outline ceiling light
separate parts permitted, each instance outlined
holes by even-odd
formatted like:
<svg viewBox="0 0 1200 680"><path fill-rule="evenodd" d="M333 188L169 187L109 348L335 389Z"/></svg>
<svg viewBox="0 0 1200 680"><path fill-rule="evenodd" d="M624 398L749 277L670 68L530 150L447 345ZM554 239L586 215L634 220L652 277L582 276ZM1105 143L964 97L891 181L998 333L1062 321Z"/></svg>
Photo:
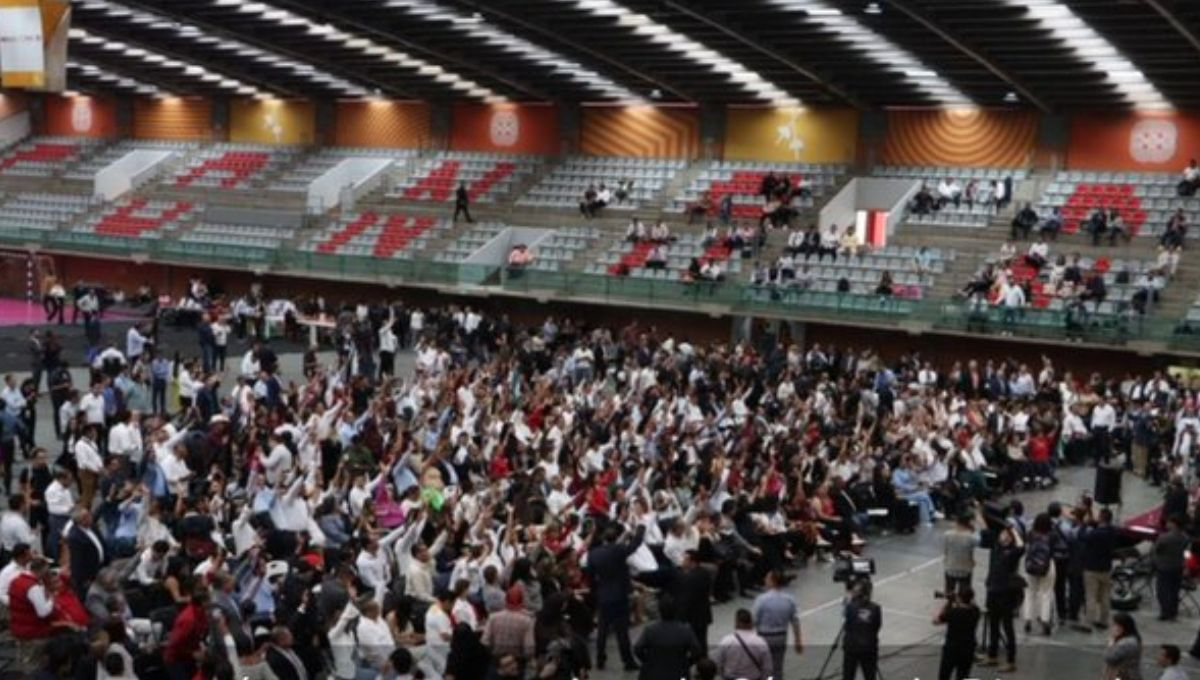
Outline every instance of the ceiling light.
<svg viewBox="0 0 1200 680"><path fill-rule="evenodd" d="M1008 91L1003 98L1003 101L1007 103L1017 103L1019 100L1018 95L1012 91Z"/></svg>
<svg viewBox="0 0 1200 680"><path fill-rule="evenodd" d="M866 14L873 15L877 15L882 14L882 9L878 2L869 2L866 6L863 11Z"/></svg>

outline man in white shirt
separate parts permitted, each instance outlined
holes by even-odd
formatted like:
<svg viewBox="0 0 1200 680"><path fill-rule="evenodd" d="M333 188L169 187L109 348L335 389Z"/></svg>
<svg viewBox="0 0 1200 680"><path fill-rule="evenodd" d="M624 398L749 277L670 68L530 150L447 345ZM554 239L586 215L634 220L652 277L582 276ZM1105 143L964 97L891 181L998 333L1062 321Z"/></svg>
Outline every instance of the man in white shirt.
<svg viewBox="0 0 1200 680"><path fill-rule="evenodd" d="M150 339L142 335L136 323L128 329L126 336L126 357L130 363L137 363L144 351L146 345L151 343Z"/></svg>
<svg viewBox="0 0 1200 680"><path fill-rule="evenodd" d="M80 501L84 508L91 509L100 473L103 467L103 460L100 454L96 441L98 430L97 426L89 425L84 429L83 436L77 440L73 450L77 467L80 489Z"/></svg>
<svg viewBox="0 0 1200 680"><path fill-rule="evenodd" d="M85 414L85 423L102 427L105 423L105 406L103 395L104 383L99 381L92 385L90 391L81 398L79 404L79 410Z"/></svg>
<svg viewBox="0 0 1200 680"><path fill-rule="evenodd" d="M1026 303L1026 299L1024 290L1022 286L1014 283L1006 283L1003 288L1001 294L1001 299L1004 309L1004 323L1008 325L1014 324ZM1011 330L1006 330L1002 333L1008 336L1012 334Z"/></svg>
<svg viewBox="0 0 1200 680"><path fill-rule="evenodd" d="M165 541L156 541L154 544L144 549L139 556L137 565L134 571L133 577L141 586L150 587L160 582L165 577L168 564L169 543Z"/></svg>
<svg viewBox="0 0 1200 680"><path fill-rule="evenodd" d="M8 509L0 517L0 546L6 554L14 554L17 544L34 545L35 541L35 535L26 518L27 502L24 495L18 494L10 497L8 503Z"/></svg>
<svg viewBox="0 0 1200 680"><path fill-rule="evenodd" d="M1102 398L1094 407L1091 416L1091 428L1094 444L1094 454L1097 462L1107 462L1111 453L1111 431L1116 427L1116 411L1106 398Z"/></svg>
<svg viewBox="0 0 1200 680"><path fill-rule="evenodd" d="M287 476L293 465L293 457L291 451L283 441L282 435L272 432L267 439L270 446L270 451L267 457L263 462L267 483L273 486L277 484Z"/></svg>
<svg viewBox="0 0 1200 680"><path fill-rule="evenodd" d="M10 562L0 571L0 605L7 609L10 603L9 595L11 583L21 574L28 572L28 566L32 558L32 550L29 544L17 544L13 549Z"/></svg>
<svg viewBox="0 0 1200 680"><path fill-rule="evenodd" d="M64 529L68 525L75 503L75 496L71 489L71 473L65 469L58 469L55 478L47 488L44 494L48 515L45 551L46 556L55 560L59 559L59 549Z"/></svg>
<svg viewBox="0 0 1200 680"><path fill-rule="evenodd" d="M376 600L368 600L360 605L361 616L357 624L356 635L361 665L375 671L382 673L386 666L388 658L396 645L387 622L381 616L381 606Z"/></svg>
<svg viewBox="0 0 1200 680"><path fill-rule="evenodd" d="M118 421L109 429L108 438L108 453L113 456L120 456L127 464L136 464L140 462L143 456L143 443L140 425L140 415L136 411L131 413L125 418L118 414Z"/></svg>

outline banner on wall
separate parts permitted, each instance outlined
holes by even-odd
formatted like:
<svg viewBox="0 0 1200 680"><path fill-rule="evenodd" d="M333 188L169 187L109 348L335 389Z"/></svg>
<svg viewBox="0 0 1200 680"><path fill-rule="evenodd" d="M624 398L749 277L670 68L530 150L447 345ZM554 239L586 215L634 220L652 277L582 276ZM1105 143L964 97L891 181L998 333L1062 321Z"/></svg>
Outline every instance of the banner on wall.
<svg viewBox="0 0 1200 680"><path fill-rule="evenodd" d="M856 111L849 109L761 108L729 108L726 113L726 125L724 145L724 158L732 160L755 160L800 163L851 163L856 157L859 116Z"/></svg>
<svg viewBox="0 0 1200 680"><path fill-rule="evenodd" d="M697 158L700 150L700 119L698 110L694 108L631 106L627 107L585 107L582 113L580 147L582 153L590 155L676 158Z"/></svg>
<svg viewBox="0 0 1200 680"><path fill-rule="evenodd" d="M891 111L887 112L887 128L881 162L891 165L918 165L996 167L1020 167L1029 163L1036 145L1039 119L1037 112L981 109L947 109L949 110Z"/></svg>
<svg viewBox="0 0 1200 680"><path fill-rule="evenodd" d="M1144 171L1181 171L1200 146L1200 115L1181 113L1133 114L1122 116L1079 116L1072 120L1067 157L1067 167L1078 169Z"/></svg>
<svg viewBox="0 0 1200 680"><path fill-rule="evenodd" d="M240 99L233 101L231 107L230 140L236 142L290 145L313 143L315 135L315 109L310 101L300 101Z"/></svg>
<svg viewBox="0 0 1200 680"><path fill-rule="evenodd" d="M426 103L371 100L338 102L336 112L335 143L340 146L399 148L423 148L430 144L430 109Z"/></svg>
<svg viewBox="0 0 1200 680"><path fill-rule="evenodd" d="M560 143L558 107L539 105L483 105L464 102L454 105L450 145L453 150L470 151L482 151L542 155L552 155L558 153Z"/></svg>
<svg viewBox="0 0 1200 680"><path fill-rule="evenodd" d="M105 137L115 136L116 128L115 103L110 99L87 96L74 96L70 97L50 96L45 99L44 116L45 133L51 135Z"/></svg>
<svg viewBox="0 0 1200 680"><path fill-rule="evenodd" d="M70 23L70 4L65 0L1 0L0 5L0 85L7 87L59 91L65 88L66 46Z"/></svg>

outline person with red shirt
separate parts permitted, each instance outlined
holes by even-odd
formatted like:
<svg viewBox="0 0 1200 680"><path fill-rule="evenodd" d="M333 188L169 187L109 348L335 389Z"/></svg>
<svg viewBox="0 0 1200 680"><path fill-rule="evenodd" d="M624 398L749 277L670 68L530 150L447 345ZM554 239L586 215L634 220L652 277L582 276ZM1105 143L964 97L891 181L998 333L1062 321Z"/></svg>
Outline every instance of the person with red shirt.
<svg viewBox="0 0 1200 680"><path fill-rule="evenodd" d="M203 653L204 645L208 632L208 622L207 613L209 601L209 592L207 588L197 585L189 604L182 609L176 617L164 649L163 657L170 680L191 680L195 672L197 661Z"/></svg>
<svg viewBox="0 0 1200 680"><path fill-rule="evenodd" d="M31 673L36 669L46 643L63 628L79 628L71 624L60 621L52 589L55 583L62 583L49 571L49 564L45 559L37 558L30 562L28 570L16 576L9 588L9 598L10 630L17 643L17 659L20 670Z"/></svg>
<svg viewBox="0 0 1200 680"><path fill-rule="evenodd" d="M1040 483L1053 485L1058 483L1051 462L1055 442L1053 432L1044 432L1038 429L1029 438L1027 455L1029 463L1031 476Z"/></svg>

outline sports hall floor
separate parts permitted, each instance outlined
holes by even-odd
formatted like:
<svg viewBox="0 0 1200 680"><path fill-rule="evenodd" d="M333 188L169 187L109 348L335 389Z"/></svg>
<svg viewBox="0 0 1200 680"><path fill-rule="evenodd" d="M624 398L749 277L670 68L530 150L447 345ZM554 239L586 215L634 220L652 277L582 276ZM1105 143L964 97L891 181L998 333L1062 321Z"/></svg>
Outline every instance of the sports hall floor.
<svg viewBox="0 0 1200 680"><path fill-rule="evenodd" d="M942 604L932 596L942 583L940 535L949 525L944 521L932 528L922 528L914 535L872 536L865 554L876 560L875 600L884 608L881 673L884 680L935 680L943 632L930 622ZM1108 639L1101 633L1083 634L1070 629L1056 630L1051 637L1024 634L1018 620L1018 672L1001 676L978 668L974 675L981 680L1004 678L1071 680L1097 680L1103 677L1102 654ZM831 580L831 564L814 564L800 571L791 586L801 607L806 650L801 657L789 652L785 670L786 680L814 679L840 627L840 605L845 588ZM1156 604L1145 602L1135 614L1146 644L1143 678L1156 680L1160 672L1153 665L1158 644L1169 642L1182 646L1190 677L1200 678L1200 664L1185 655L1200 625L1200 614L1191 603L1183 605L1179 622L1158 623ZM1091 469L1070 468L1061 472L1061 485L1053 491L1020 493L1029 514L1045 508L1052 499L1070 503L1093 484ZM0 371L22 373L29 369L25 346L28 327L12 326L0 331ZM1159 491L1129 475L1124 475L1122 516L1131 516L1159 504ZM714 607L714 623L710 629L710 644L714 645L732 629L735 609L750 606L751 600L737 600ZM195 353L194 331L163 329L163 350ZM81 327L66 326L64 333L67 355L77 366L82 352ZM614 643L610 641L609 670L591 675L595 680L613 680L624 677ZM276 343L285 375L299 375L299 355ZM47 401L38 412L39 441L49 443L52 429ZM232 339L225 386L233 383L243 346ZM114 321L105 325L105 334L122 344L127 323ZM988 555L983 550L977 554L976 589L981 593ZM841 678L840 650L826 671L825 678ZM412 371L412 354L405 353L397 358L397 371ZM74 371L77 386L86 378L81 369Z"/></svg>

